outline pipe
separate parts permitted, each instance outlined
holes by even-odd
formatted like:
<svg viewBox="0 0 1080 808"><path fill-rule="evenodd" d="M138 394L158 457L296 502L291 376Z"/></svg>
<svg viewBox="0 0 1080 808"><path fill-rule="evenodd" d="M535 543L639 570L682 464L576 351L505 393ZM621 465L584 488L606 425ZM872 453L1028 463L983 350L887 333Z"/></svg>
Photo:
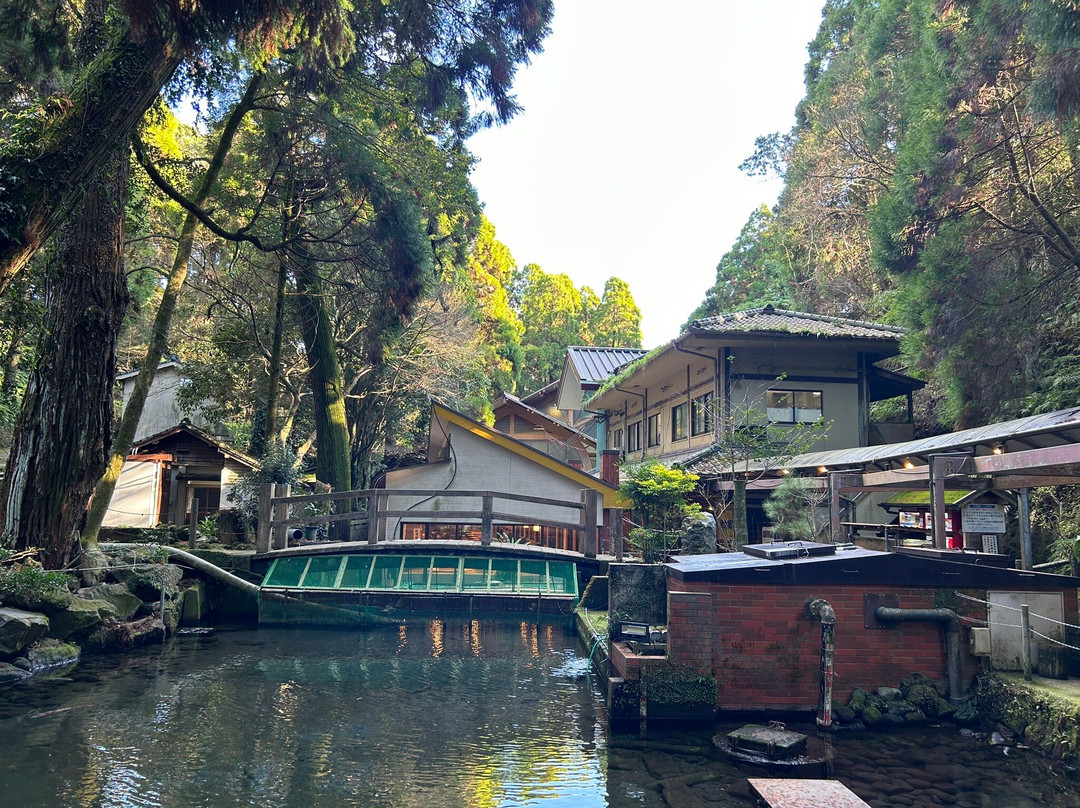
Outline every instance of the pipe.
<svg viewBox="0 0 1080 808"><path fill-rule="evenodd" d="M260 593L260 587L233 574L189 552L165 545L147 544L101 543L102 550L118 550L134 546L150 548L165 551L172 557L181 561L186 565L221 583L238 589L246 594L258 597Z"/></svg>
<svg viewBox="0 0 1080 808"><path fill-rule="evenodd" d="M832 729L832 697L834 673L834 635L836 620L834 609L829 602L821 598L808 598L806 604L807 613L813 618L820 619L822 627L820 666L819 705L816 722L819 728L826 730Z"/></svg>
<svg viewBox="0 0 1080 808"><path fill-rule="evenodd" d="M892 607L880 606L875 609L875 617L882 622L938 622L942 624L947 662L947 673L949 689L949 702L955 706L963 701L961 686L960 635L960 621L955 611L945 608L904 609Z"/></svg>

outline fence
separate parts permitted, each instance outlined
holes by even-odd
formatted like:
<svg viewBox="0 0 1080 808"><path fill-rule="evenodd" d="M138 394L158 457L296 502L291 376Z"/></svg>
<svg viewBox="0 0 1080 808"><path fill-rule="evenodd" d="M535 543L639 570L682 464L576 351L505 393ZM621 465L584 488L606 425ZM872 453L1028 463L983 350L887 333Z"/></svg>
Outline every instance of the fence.
<svg viewBox="0 0 1080 808"><path fill-rule="evenodd" d="M597 520L600 499L598 491L582 488L579 502L491 491L378 489L291 496L289 486L266 484L260 488L256 552L260 554L289 547L289 526L329 525L330 540L350 541L354 532L365 535L369 545L387 542L387 520L413 517L419 521L458 522L480 525L481 545L491 545L496 524L525 524L577 530L582 554L591 559L597 557L599 536ZM441 509L426 511L411 510L417 503L405 509L389 507L389 498L417 498L419 502L434 498L453 500L469 499L481 501L480 509ZM623 560L622 509L610 507L604 514L612 550L617 560ZM561 520L513 511L515 504L541 505L546 509L569 511L577 517L572 520ZM332 511L328 513L297 514L292 511L297 505ZM495 511L495 501L507 502L506 510Z"/></svg>

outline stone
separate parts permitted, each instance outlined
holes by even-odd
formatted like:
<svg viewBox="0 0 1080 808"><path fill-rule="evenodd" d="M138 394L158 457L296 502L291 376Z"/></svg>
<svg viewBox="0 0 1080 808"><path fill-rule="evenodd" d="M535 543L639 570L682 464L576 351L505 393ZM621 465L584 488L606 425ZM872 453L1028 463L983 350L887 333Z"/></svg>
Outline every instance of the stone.
<svg viewBox="0 0 1080 808"><path fill-rule="evenodd" d="M908 687L905 696L906 700L929 716L938 717L938 704L941 700L937 690L928 683L917 683Z"/></svg>
<svg viewBox="0 0 1080 808"><path fill-rule="evenodd" d="M103 600L109 602L115 608L117 620L128 620L136 613L142 604L142 600L136 596L123 584L98 584L93 586L86 587L78 590L77 596L93 600Z"/></svg>
<svg viewBox="0 0 1080 808"><path fill-rule="evenodd" d="M96 546L83 549L81 557L81 567L80 574L83 585L87 587L91 587L101 583L108 572L111 564L109 557Z"/></svg>
<svg viewBox="0 0 1080 808"><path fill-rule="evenodd" d="M715 553L717 548L716 533L716 521L712 514L706 512L694 513L684 518L681 527L683 535L682 544L682 552L687 555Z"/></svg>
<svg viewBox="0 0 1080 808"><path fill-rule="evenodd" d="M897 688L883 686L878 688L876 692L879 698L886 702L898 700L904 697L901 690Z"/></svg>
<svg viewBox="0 0 1080 808"><path fill-rule="evenodd" d="M854 710L849 707L834 701L832 708L833 716L839 721L843 723L850 723L855 720L856 714Z"/></svg>
<svg viewBox="0 0 1080 808"><path fill-rule="evenodd" d="M920 710L916 709L905 713L901 716L906 724L916 725L920 725L927 722L927 716Z"/></svg>
<svg viewBox="0 0 1080 808"><path fill-rule="evenodd" d="M867 706L867 692L860 689L855 689L852 694L849 700L848 705L854 712L859 713Z"/></svg>
<svg viewBox="0 0 1080 808"><path fill-rule="evenodd" d="M48 636L58 639L64 639L75 633L91 627L109 618L115 618L116 613L114 608L108 601L87 599L75 597L64 611L56 613L50 620Z"/></svg>
<svg viewBox="0 0 1080 808"><path fill-rule="evenodd" d="M607 576L598 576L591 577L582 596L581 604L584 608L595 611L606 611L608 607L608 580Z"/></svg>
<svg viewBox="0 0 1080 808"><path fill-rule="evenodd" d="M1056 679L1067 679L1069 663L1068 649L1040 643L1037 647L1037 672L1041 677Z"/></svg>
<svg viewBox="0 0 1080 808"><path fill-rule="evenodd" d="M910 712L916 708L908 701L901 699L897 699L886 702L886 712L893 715L898 715L902 716L906 713Z"/></svg>
<svg viewBox="0 0 1080 808"><path fill-rule="evenodd" d="M126 585L129 590L142 600L150 602L159 600L163 591L167 598L176 596L179 591L179 583L183 576L183 570L176 565L147 562L136 562L142 566L126 567L115 567L110 570L111 577L117 582Z"/></svg>
<svg viewBox="0 0 1080 808"><path fill-rule="evenodd" d="M0 684L10 683L24 679L31 675L29 671L20 668L10 663L0 662Z"/></svg>
<svg viewBox="0 0 1080 808"><path fill-rule="evenodd" d="M890 713L883 713L881 716L881 725L898 726L905 724L904 717Z"/></svg>
<svg viewBox="0 0 1080 808"><path fill-rule="evenodd" d="M183 590L181 599L180 624L188 625L201 623L206 614L206 597L204 585L201 581L197 581Z"/></svg>
<svg viewBox="0 0 1080 808"><path fill-rule="evenodd" d="M43 636L48 631L50 623L47 616L40 613L5 607L0 609L0 655L14 655Z"/></svg>
<svg viewBox="0 0 1080 808"><path fill-rule="evenodd" d="M78 662L81 653L80 648L76 645L45 637L29 650L28 657L31 672L36 672L51 668L72 665Z"/></svg>
<svg viewBox="0 0 1080 808"><path fill-rule="evenodd" d="M868 705L861 711L861 717L867 726L878 726L882 721L882 714L877 708Z"/></svg>
<svg viewBox="0 0 1080 808"><path fill-rule="evenodd" d="M109 621L94 628L85 638L84 645L87 650L100 651L112 651L128 649L162 641L166 635L165 624L155 616L149 616L135 621Z"/></svg>
<svg viewBox="0 0 1080 808"><path fill-rule="evenodd" d="M660 564L611 563L608 570L609 584L609 615L613 631L620 622L644 623L650 625L663 625L667 623L667 605L666 568Z"/></svg>

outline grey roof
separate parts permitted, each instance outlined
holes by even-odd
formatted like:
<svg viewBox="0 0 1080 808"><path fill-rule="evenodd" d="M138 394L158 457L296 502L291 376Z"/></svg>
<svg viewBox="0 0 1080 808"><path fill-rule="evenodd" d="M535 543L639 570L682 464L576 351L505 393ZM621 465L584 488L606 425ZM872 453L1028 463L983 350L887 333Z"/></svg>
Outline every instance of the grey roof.
<svg viewBox="0 0 1080 808"><path fill-rule="evenodd" d="M582 346L572 346L567 349L568 359L572 364L583 386L600 385L621 368L649 352L643 349Z"/></svg>
<svg viewBox="0 0 1080 808"><path fill-rule="evenodd" d="M1010 451L1021 449L1042 448L1080 442L1080 407L1066 409L906 442L805 453L787 460L783 465L789 469L811 469L822 467L837 469L879 464L911 458L925 459L929 454L982 447L989 454L996 445L1004 445ZM666 464L675 465L698 474L722 474L728 471L712 446L692 454L663 459ZM754 469L772 468L775 464L763 462L750 465Z"/></svg>
<svg viewBox="0 0 1080 808"><path fill-rule="evenodd" d="M903 329L864 321L777 309L768 305L762 308L719 315L692 321L688 330L727 333L765 332L770 333L786 333L817 336L827 338L834 337L887 340L896 340L903 335Z"/></svg>

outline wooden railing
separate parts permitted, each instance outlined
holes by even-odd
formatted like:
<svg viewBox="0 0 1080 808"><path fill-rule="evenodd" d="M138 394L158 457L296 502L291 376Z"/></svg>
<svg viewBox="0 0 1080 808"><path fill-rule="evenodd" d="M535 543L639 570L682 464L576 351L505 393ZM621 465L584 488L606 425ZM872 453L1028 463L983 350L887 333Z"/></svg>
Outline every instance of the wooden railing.
<svg viewBox="0 0 1080 808"><path fill-rule="evenodd" d="M582 555L591 558L597 557L599 546L597 518L600 500L598 491L582 488L579 502L491 491L377 489L292 496L288 485L265 484L260 489L256 552L260 554L289 547L289 526L329 525L330 540L348 541L355 529L364 529L369 545L387 541L387 520L411 517L420 521L480 524L482 545L491 545L496 523L539 525L578 531ZM405 509L389 509L389 497L429 499L481 499L481 510L412 510L417 503ZM623 555L622 528L622 508L611 508L604 511L612 552L619 561ZM530 504L576 512L576 520L561 520L513 511L513 503ZM291 514L293 506L316 505L331 512L314 514ZM496 500L509 502L506 510L495 510Z"/></svg>

